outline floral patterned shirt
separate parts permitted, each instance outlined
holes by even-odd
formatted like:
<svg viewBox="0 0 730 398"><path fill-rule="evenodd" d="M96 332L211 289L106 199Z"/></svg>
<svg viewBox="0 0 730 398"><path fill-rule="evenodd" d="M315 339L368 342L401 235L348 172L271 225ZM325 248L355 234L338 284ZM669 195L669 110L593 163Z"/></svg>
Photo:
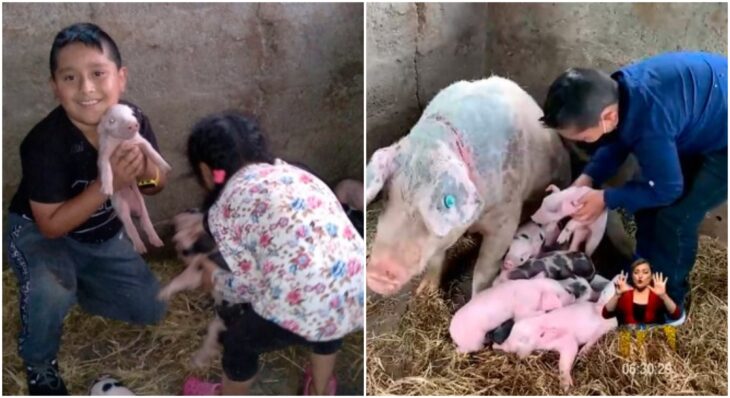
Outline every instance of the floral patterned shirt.
<svg viewBox="0 0 730 398"><path fill-rule="evenodd" d="M336 197L327 185L306 171L277 159L275 164L254 164L246 166L230 178L217 201L210 209L208 219L211 232L232 272L218 272L214 274L215 289L225 300L235 303L248 302L259 315L311 341L327 341L337 339L362 327L364 310L364 242L348 219Z"/></svg>

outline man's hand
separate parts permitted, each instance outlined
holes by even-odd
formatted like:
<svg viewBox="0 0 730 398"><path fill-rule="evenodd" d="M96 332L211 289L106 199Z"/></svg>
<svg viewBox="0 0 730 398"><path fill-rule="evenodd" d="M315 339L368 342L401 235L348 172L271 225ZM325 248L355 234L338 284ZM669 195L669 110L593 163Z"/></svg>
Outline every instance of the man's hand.
<svg viewBox="0 0 730 398"><path fill-rule="evenodd" d="M591 187L593 186L593 182L591 177L586 174L582 174L570 185L573 187L580 187L582 186Z"/></svg>
<svg viewBox="0 0 730 398"><path fill-rule="evenodd" d="M597 219L605 209L604 195L604 191L592 189L591 191L587 193L578 201L579 209L573 214L572 218L583 223L591 223Z"/></svg>
<svg viewBox="0 0 730 398"><path fill-rule="evenodd" d="M145 158L142 152L136 144L131 144L123 141L115 150L112 154L110 158L111 167L113 172L113 183L115 192L130 185L136 184L137 178L145 171Z"/></svg>

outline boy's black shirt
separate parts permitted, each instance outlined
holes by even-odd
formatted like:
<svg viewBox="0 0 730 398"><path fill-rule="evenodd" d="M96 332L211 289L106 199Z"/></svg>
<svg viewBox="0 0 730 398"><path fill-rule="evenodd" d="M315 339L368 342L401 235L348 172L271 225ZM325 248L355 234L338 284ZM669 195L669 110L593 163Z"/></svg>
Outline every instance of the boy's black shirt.
<svg viewBox="0 0 730 398"><path fill-rule="evenodd" d="M9 211L33 219L29 200L44 203L57 203L66 201L78 195L98 177L97 157L98 152L75 125L70 120L62 107L58 106L33 128L24 139L20 147L22 170L21 183L10 204ZM88 220L67 235L78 241L86 243L101 243L116 235L122 226L111 205L111 201L107 200ZM131 107L140 124L140 134L151 143L154 148L159 151L155 136L148 119L137 106L125 101L119 102Z"/></svg>

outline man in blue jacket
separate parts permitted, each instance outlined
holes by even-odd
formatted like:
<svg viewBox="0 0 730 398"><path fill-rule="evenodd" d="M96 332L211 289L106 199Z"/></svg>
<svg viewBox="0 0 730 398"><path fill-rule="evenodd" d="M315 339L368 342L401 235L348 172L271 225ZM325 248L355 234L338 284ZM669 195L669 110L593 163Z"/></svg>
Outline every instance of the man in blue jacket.
<svg viewBox="0 0 730 398"><path fill-rule="evenodd" d="M596 187L582 198L582 207L573 218L584 221L594 220L605 209L623 208L635 215L637 226L637 247L635 256L647 259L655 270L668 277L667 293L683 310L679 324L685 320L685 297L688 291L688 276L695 262L698 243L698 228L706 213L727 200L728 86L727 56L700 52L674 52L657 55L622 68L610 75L592 69L570 68L552 83L545 101L542 122L569 140L593 143L601 139L602 144L573 185ZM620 187L601 189L603 183L615 174L630 152L639 161L640 171L638 178Z"/></svg>

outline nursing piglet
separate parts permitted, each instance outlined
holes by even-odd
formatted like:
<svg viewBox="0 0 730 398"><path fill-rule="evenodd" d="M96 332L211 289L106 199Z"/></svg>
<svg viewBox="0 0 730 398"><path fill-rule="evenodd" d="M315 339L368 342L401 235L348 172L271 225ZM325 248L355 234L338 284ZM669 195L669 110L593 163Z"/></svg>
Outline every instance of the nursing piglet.
<svg viewBox="0 0 730 398"><path fill-rule="evenodd" d="M588 255L582 252L574 251L555 251L551 252L538 254L535 258L530 259L525 263L510 270L506 270L501 273L498 279L499 283L506 280L523 279L531 279L541 273L547 278L559 280L575 276L584 278L589 281L593 279L595 272L594 264Z"/></svg>
<svg viewBox="0 0 730 398"><path fill-rule="evenodd" d="M490 288L475 295L468 303L458 310L452 319L449 330L451 336L457 347L458 352L466 353L480 350L484 345L486 334L511 319L517 320L537 315L573 303L576 299L571 293L567 291L556 281L544 278L540 279L509 281Z"/></svg>
<svg viewBox="0 0 730 398"><path fill-rule="evenodd" d="M514 324L508 338L501 344L492 345L494 349L518 354L520 358L524 358L534 351L539 350L557 351L560 355L559 365L561 386L566 390L573 384L571 374L572 367L577 355L584 354L605 334L617 327L617 318L603 319L601 312L602 308L614 292L614 285L609 283L603 291L597 303L587 302L577 303L534 317L517 320Z"/></svg>
<svg viewBox="0 0 730 398"><path fill-rule="evenodd" d="M510 270L515 267L524 264L526 261L540 253L545 241L545 234L541 226L531 221L520 226L516 232L508 251L507 252L503 263L502 270Z"/></svg>

